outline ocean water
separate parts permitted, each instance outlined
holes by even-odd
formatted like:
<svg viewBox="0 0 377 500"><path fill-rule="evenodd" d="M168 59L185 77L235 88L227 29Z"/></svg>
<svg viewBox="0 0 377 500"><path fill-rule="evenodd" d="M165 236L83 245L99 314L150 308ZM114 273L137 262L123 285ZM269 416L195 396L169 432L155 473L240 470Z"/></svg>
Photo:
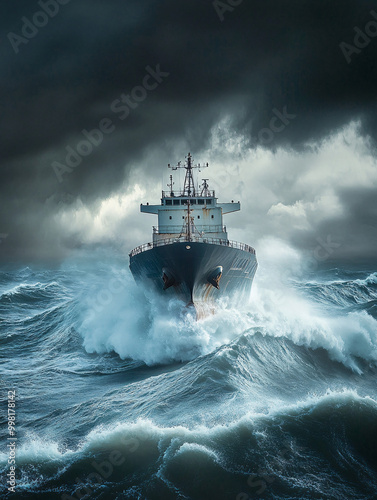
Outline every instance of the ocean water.
<svg viewBox="0 0 377 500"><path fill-rule="evenodd" d="M217 312L196 322L178 301L165 302L136 286L128 270L128 261L115 258L68 261L57 268L27 267L2 268L0 275L0 371L1 387L0 454L0 498L30 499L217 499L246 500L250 498L289 499L377 499L377 269L352 270L338 267L292 277L285 273L283 281L265 273L260 265L249 302L220 303ZM16 493L8 492L6 482L9 471L8 430L6 415L8 391L16 391Z"/></svg>

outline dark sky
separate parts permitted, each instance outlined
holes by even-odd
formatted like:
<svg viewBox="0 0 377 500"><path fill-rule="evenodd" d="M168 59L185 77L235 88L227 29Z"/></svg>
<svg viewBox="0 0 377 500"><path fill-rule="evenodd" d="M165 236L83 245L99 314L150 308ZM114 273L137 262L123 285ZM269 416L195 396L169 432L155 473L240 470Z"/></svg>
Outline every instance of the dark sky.
<svg viewBox="0 0 377 500"><path fill-rule="evenodd" d="M214 1L200 0L107 0L17 1L1 6L1 184L0 257L3 261L60 259L82 245L109 243L129 251L133 246L150 240L153 217L137 213L140 201L158 202L162 175L168 162L175 163L191 151L197 161L208 161L212 167L205 175L213 179L222 202L234 197L242 202L242 213L230 217L230 236L254 245L275 237L299 250L314 252L321 240L335 242L330 253L336 259L374 259L377 240L376 98L377 76L377 3L357 0ZM101 126L107 133L93 133L89 151L84 133Z"/></svg>

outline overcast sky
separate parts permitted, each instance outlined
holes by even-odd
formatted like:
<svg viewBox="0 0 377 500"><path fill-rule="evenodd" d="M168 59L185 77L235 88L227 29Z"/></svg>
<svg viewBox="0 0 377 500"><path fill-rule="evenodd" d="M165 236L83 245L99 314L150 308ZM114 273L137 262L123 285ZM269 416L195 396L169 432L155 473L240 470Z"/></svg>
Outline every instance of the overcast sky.
<svg viewBox="0 0 377 500"><path fill-rule="evenodd" d="M139 202L158 202L162 182L167 183L167 164L183 160L189 150L197 162L210 162L206 172L221 201L241 200L242 212L226 216L230 237L263 249L272 237L300 251L331 255L332 259L375 260L377 240L376 98L377 72L377 3L357 0L214 1L210 0L62 0L18 1L1 6L0 82L1 86L1 178L0 257L2 261L58 260L87 245L111 244L127 253L135 246L150 240L154 216L139 213Z"/></svg>

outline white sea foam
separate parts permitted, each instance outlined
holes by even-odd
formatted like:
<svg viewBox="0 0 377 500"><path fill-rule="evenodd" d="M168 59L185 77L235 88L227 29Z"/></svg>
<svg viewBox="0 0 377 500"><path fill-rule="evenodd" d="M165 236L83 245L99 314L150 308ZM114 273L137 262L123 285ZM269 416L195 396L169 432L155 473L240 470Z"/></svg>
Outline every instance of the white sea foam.
<svg viewBox="0 0 377 500"><path fill-rule="evenodd" d="M191 360L198 356L207 354L238 336L247 328L248 320L239 310L227 308L224 303L215 315L209 314L205 319L198 321L186 309L184 304L177 300L166 300L149 293L145 298L141 289L136 286L129 274L124 279L125 287L118 293L108 293L106 305L99 300L101 285L94 289L92 296L83 301L83 321L80 330L84 340L84 346L88 352L98 352L115 351L123 358L130 358L143 361L148 364L166 363Z"/></svg>
<svg viewBox="0 0 377 500"><path fill-rule="evenodd" d="M45 283L38 282L34 283L22 283L14 286L10 289L5 289L0 292L0 297L4 297L9 296L9 297L20 294L29 294L31 295L36 292L37 293L41 291L51 291L48 289L52 288L53 289L59 286L56 281L51 281L53 282Z"/></svg>
<svg viewBox="0 0 377 500"><path fill-rule="evenodd" d="M30 463L40 463L60 461L76 454L72 451L67 449L63 450L59 444L55 441L51 440L38 438L35 434L31 437L24 437L22 445L18 445L16 454L17 460L17 465L21 466ZM0 453L0 465L6 464L9 456L5 453Z"/></svg>
<svg viewBox="0 0 377 500"><path fill-rule="evenodd" d="M301 274L302 264L301 256L284 248L279 252L279 242L270 243L269 252L265 254L265 259L262 263L260 272L256 278L252 303L250 307L250 319L253 326L259 326L263 333L276 337L285 337L300 345L305 345L311 348L322 348L327 350L331 358L343 363L357 372L361 371L355 358L359 357L367 361L377 362L377 321L365 311L358 311L342 313L338 309L332 314L321 309L321 306L295 287L289 277ZM362 282L369 284L372 275ZM278 259L281 254L283 259Z"/></svg>
<svg viewBox="0 0 377 500"><path fill-rule="evenodd" d="M172 426L166 426L158 425L150 419L139 419L134 422L113 422L107 425L97 426L84 437L78 447L74 450L64 448L54 440L40 439L35 434L30 438L24 436L22 445L17 448L17 462L19 466L31 463L44 465L53 462L59 466L92 456L97 452L121 448L125 452L132 454L142 450L144 446L153 446L159 449L166 459L190 451L203 453L219 463L221 458L218 452L212 448L212 444L218 442L227 442L227 438L237 431L248 432L258 439L265 439L267 430L270 424L275 428L275 419L290 416L307 414L317 409L328 407L329 410L356 403L377 411L377 401L369 396L360 396L356 390L346 389L335 391L329 389L322 394L312 395L293 404L277 404L264 413L248 412L239 418L224 424L216 424L210 427L199 425L189 428L182 425ZM6 465L8 457L6 453L0 452L0 466Z"/></svg>
<svg viewBox="0 0 377 500"><path fill-rule="evenodd" d="M332 359L339 361L356 371L360 372L356 357L368 361L377 362L377 321L365 311L342 313L338 310L332 315L321 309L320 305L298 291L291 278L300 274L302 267L301 256L286 245L270 240L261 247L260 265L252 291L250 303L236 306L222 302L214 315L210 314L203 320L197 321L189 314L185 314L185 305L176 300L167 301L150 293L145 297L141 289L137 287L129 273L122 272L121 285L115 293L108 284L119 275L119 270L114 269L86 295L83 301L82 324L79 329L84 339L84 346L88 352L98 352L115 351L120 357L143 361L149 365L191 360L198 356L207 354L232 341L252 328L272 337L286 337L299 345L326 349ZM371 275L363 282L370 283L375 275Z"/></svg>
<svg viewBox="0 0 377 500"><path fill-rule="evenodd" d="M377 273L371 273L366 279L362 280L358 279L354 281L356 283L360 285L370 285L377 284Z"/></svg>

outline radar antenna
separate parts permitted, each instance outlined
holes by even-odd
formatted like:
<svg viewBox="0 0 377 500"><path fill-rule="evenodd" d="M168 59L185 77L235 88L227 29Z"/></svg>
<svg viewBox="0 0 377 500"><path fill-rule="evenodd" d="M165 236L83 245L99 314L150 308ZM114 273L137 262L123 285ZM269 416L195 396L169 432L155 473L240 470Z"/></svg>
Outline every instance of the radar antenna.
<svg viewBox="0 0 377 500"><path fill-rule="evenodd" d="M170 175L170 183L166 185L170 188L170 196L173 197L174 197L173 186L175 183L173 181L173 177L174 176Z"/></svg>
<svg viewBox="0 0 377 500"><path fill-rule="evenodd" d="M210 179L201 179L203 180L202 189L200 196L202 196L207 197L211 195L209 189L208 190L209 186L207 181Z"/></svg>

